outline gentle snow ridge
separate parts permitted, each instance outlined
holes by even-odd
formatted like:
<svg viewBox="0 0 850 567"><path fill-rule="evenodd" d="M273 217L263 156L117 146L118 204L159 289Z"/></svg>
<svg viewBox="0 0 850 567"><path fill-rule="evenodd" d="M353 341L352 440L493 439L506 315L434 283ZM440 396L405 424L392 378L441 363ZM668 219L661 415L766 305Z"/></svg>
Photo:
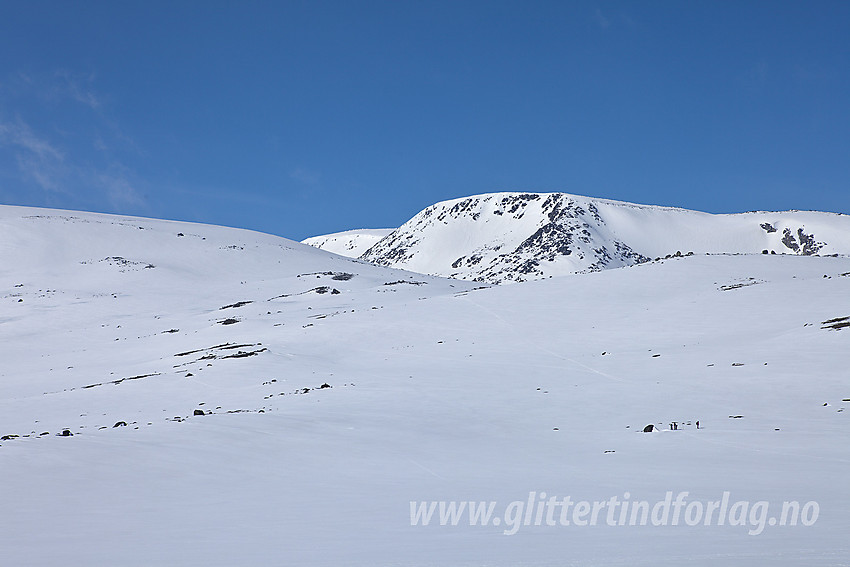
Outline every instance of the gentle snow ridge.
<svg viewBox="0 0 850 567"><path fill-rule="evenodd" d="M301 242L336 254L354 258L359 257L380 240L391 233L395 229L355 229L326 235L307 238Z"/></svg>

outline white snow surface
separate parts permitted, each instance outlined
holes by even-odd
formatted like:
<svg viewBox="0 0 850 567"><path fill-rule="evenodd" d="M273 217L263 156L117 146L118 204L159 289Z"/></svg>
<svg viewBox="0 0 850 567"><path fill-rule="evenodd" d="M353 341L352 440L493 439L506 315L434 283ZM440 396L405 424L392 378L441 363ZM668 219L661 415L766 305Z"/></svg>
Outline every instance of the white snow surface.
<svg viewBox="0 0 850 567"><path fill-rule="evenodd" d="M632 566L847 565L850 554L850 373L850 329L839 324L850 316L850 258L788 255L698 255L494 288L376 266L261 233L205 225L6 206L0 209L0 436L0 462L4 504L0 516L0 547L3 565L128 566L166 565L451 566ZM818 502L820 514L813 526L767 526L759 536L738 525L620 526L528 525L507 536L503 526L410 526L410 501L497 501L496 514L533 492L579 500L663 500L668 490L696 500L768 501L773 514L783 501ZM807 230L822 216L805 217ZM648 423L662 430L641 433Z"/></svg>
<svg viewBox="0 0 850 567"><path fill-rule="evenodd" d="M326 235L307 238L301 242L339 255L354 258L359 257L384 237L391 233L395 229L356 229Z"/></svg>
<svg viewBox="0 0 850 567"><path fill-rule="evenodd" d="M442 276L495 283L517 282L632 265L676 253L762 253L809 255L850 254L850 216L832 213L792 211L712 214L675 208L636 204L558 193L494 193L445 201L426 208L402 226L376 243L359 257L374 263Z"/></svg>

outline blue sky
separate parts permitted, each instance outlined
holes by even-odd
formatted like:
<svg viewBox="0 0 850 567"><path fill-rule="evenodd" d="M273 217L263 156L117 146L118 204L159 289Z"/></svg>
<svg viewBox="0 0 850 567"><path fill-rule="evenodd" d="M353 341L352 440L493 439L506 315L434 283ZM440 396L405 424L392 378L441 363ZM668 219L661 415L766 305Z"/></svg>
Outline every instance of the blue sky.
<svg viewBox="0 0 850 567"><path fill-rule="evenodd" d="M795 208L850 212L850 2L642 1L472 2L468 1L114 2L32 1L0 5L0 202L148 216L238 226L295 238L360 227L394 227L433 202L473 194L506 190L557 191L716 212Z"/></svg>

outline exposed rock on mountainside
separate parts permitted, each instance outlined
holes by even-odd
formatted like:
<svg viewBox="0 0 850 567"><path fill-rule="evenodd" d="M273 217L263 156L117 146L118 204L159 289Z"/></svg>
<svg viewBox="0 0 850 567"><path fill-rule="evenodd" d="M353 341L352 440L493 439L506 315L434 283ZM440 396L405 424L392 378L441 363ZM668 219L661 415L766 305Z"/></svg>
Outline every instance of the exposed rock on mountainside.
<svg viewBox="0 0 850 567"><path fill-rule="evenodd" d="M657 258L680 256L687 252L720 254L763 253L808 255L850 253L850 217L831 213L790 211L717 215L674 208L634 204L558 193L495 193L441 202L423 210L402 226L373 243L359 257L372 263L436 275L495 283L515 282L579 272L589 272L638 264ZM352 231L324 237L315 237L304 241L353 258L368 238L376 238L375 231ZM353 240L332 250L331 242L338 242L341 234Z"/></svg>

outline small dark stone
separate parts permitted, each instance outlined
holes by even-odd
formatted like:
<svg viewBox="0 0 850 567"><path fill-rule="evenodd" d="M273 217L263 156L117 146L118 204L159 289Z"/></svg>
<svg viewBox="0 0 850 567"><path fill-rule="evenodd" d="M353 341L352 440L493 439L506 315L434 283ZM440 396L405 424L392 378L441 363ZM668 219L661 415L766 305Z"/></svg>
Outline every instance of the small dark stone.
<svg viewBox="0 0 850 567"><path fill-rule="evenodd" d="M73 434L70 430L66 429L65 429L60 433L56 435L66 437L73 436Z"/></svg>
<svg viewBox="0 0 850 567"><path fill-rule="evenodd" d="M230 308L238 308L253 303L253 301L240 301L235 303L227 305L221 307L220 310L222 310Z"/></svg>
<svg viewBox="0 0 850 567"><path fill-rule="evenodd" d="M113 426L113 428L122 427L126 427L127 425L128 424L124 421L117 421Z"/></svg>
<svg viewBox="0 0 850 567"><path fill-rule="evenodd" d="M197 416L201 416L205 415L205 414L204 410L200 409L195 409L193 415Z"/></svg>
<svg viewBox="0 0 850 567"><path fill-rule="evenodd" d="M320 389L322 389L331 388L332 386L327 383L323 383L320 387Z"/></svg>
<svg viewBox="0 0 850 567"><path fill-rule="evenodd" d="M652 424L648 424L643 430L644 433L648 433L653 431L654 429L654 425Z"/></svg>

